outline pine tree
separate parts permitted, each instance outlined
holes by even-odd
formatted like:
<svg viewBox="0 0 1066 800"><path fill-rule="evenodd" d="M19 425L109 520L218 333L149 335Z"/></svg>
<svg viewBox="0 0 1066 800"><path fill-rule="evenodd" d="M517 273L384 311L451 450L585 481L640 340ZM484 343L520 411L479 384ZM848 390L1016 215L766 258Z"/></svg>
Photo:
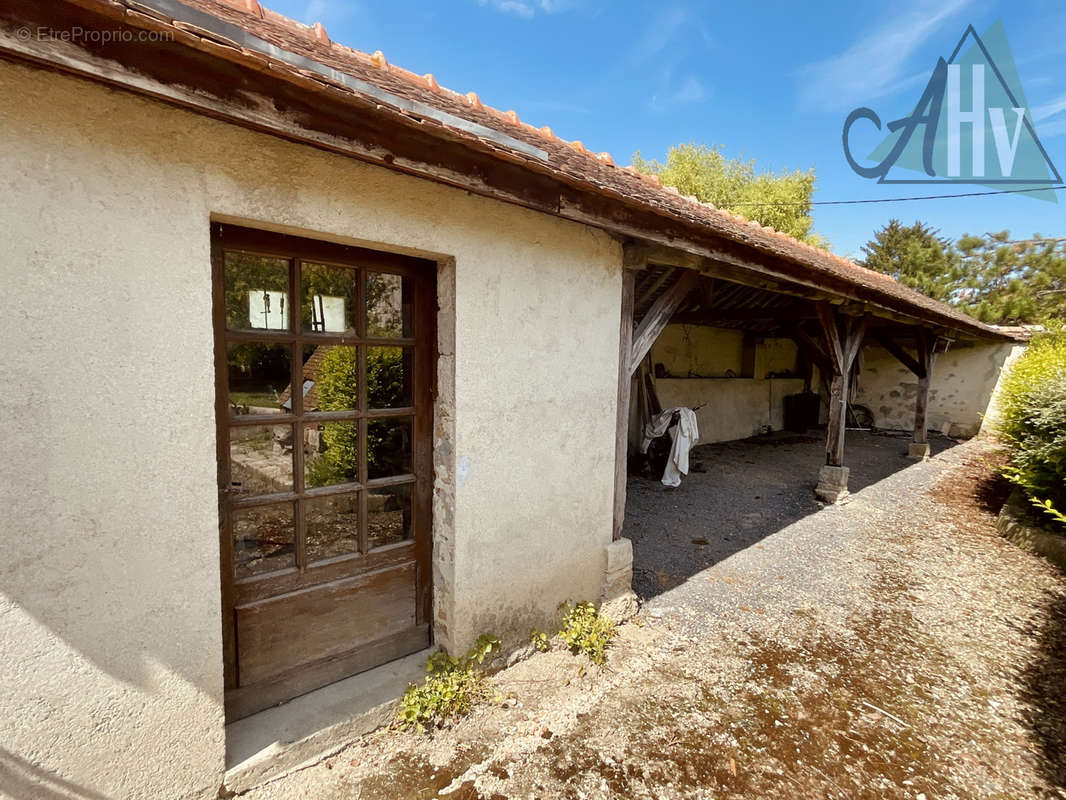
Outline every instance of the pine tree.
<svg viewBox="0 0 1066 800"><path fill-rule="evenodd" d="M964 274L950 240L940 236L938 231L919 221L909 226L902 225L899 220L893 219L876 233L874 239L863 246L865 266L892 276L901 283L940 301L950 302L959 292L964 281Z"/></svg>

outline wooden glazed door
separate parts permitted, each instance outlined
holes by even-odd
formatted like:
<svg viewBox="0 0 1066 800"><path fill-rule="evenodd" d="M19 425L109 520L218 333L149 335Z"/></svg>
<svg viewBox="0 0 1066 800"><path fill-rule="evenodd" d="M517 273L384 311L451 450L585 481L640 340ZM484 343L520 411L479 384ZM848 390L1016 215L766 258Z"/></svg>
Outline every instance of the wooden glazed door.
<svg viewBox="0 0 1066 800"><path fill-rule="evenodd" d="M435 357L435 264L418 259L216 224L212 228L223 623L227 720L231 721L429 645L432 460L432 392Z"/></svg>

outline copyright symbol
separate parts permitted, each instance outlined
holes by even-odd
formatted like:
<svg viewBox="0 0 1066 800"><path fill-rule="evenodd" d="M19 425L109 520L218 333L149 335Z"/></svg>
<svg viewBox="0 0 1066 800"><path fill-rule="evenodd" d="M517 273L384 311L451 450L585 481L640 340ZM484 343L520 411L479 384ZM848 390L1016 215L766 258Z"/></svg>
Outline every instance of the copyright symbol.
<svg viewBox="0 0 1066 800"><path fill-rule="evenodd" d="M26 42L30 40L32 36L32 32L30 28L25 26L17 28L16 32L16 38L20 41Z"/></svg>

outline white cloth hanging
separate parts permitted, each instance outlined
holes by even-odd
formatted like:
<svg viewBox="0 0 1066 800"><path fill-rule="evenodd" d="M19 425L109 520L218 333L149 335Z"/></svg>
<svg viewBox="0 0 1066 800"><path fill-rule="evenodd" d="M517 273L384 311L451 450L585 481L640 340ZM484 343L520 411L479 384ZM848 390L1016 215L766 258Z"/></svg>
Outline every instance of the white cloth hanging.
<svg viewBox="0 0 1066 800"><path fill-rule="evenodd" d="M699 438L696 414L692 409L685 407L676 407L665 410L646 424L640 452L646 453L652 440L665 434L669 428L672 439L670 455L661 481L665 486L676 487L680 485L682 474L688 475L689 469L689 451ZM678 423L670 427L675 411L679 417Z"/></svg>

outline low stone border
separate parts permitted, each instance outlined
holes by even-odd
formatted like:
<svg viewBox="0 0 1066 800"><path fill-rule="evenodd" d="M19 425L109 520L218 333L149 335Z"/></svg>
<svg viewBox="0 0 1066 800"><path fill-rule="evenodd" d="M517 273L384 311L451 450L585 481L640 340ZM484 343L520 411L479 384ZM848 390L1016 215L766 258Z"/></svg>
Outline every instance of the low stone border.
<svg viewBox="0 0 1066 800"><path fill-rule="evenodd" d="M1066 571L1066 537L1033 525L1029 505L1022 490L1015 489L1002 509L997 520L997 531L1010 541L1023 549L1046 558L1054 563L1062 569Z"/></svg>

